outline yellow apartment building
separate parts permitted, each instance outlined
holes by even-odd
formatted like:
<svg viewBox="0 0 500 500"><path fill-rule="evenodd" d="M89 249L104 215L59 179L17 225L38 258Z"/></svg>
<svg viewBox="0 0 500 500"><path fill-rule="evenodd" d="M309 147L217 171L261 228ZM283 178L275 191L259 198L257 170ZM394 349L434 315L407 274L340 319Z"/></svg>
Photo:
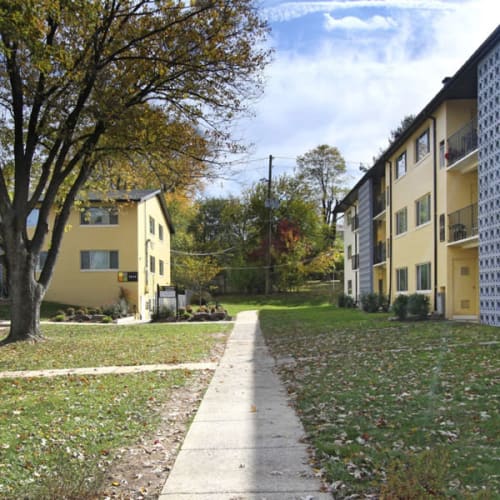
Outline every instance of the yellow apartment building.
<svg viewBox="0 0 500 500"><path fill-rule="evenodd" d="M443 79L443 87L340 203L337 212L345 215L344 246L346 260L344 291L357 300L363 292L375 292L388 295L392 302L398 294L422 293L429 297L432 310L450 319L471 319L500 326L500 28L497 28L456 73L453 77ZM350 223L354 216L357 224Z"/></svg>
<svg viewBox="0 0 500 500"><path fill-rule="evenodd" d="M53 276L44 300L93 307L119 303L120 287L127 292L130 308L138 317L145 320L150 319L155 305L157 286L170 285L171 279L170 242L174 231L161 190L133 190L111 192L104 197L91 194L83 206L73 208L61 245ZM42 252L40 266L46 254Z"/></svg>

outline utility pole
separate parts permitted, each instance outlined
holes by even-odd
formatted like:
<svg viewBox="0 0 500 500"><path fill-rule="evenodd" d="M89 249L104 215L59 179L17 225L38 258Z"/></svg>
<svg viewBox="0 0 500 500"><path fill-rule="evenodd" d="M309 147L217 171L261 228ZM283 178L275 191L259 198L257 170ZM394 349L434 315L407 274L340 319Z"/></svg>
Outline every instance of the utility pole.
<svg viewBox="0 0 500 500"><path fill-rule="evenodd" d="M271 197L272 185L272 164L273 156L269 154L269 159L267 195L266 204L268 208L268 238L266 256L265 279L265 293L266 295L270 294L271 288L271 260L272 218L272 209L273 205Z"/></svg>

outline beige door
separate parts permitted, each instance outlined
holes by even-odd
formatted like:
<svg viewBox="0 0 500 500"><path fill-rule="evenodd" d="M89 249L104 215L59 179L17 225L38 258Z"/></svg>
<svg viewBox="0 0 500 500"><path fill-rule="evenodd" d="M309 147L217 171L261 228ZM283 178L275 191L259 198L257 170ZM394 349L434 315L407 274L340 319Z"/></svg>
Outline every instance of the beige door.
<svg viewBox="0 0 500 500"><path fill-rule="evenodd" d="M453 315L461 315L466 316L478 314L478 305L479 299L478 292L477 263L476 259L466 258L468 259L454 259L453 264Z"/></svg>

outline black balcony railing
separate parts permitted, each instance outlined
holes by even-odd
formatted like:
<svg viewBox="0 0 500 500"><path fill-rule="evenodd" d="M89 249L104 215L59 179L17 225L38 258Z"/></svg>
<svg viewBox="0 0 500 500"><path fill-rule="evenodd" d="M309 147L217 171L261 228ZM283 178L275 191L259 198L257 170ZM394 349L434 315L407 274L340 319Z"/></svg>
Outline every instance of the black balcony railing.
<svg viewBox="0 0 500 500"><path fill-rule="evenodd" d="M359 217L357 214L351 218L351 228L353 232L359 228Z"/></svg>
<svg viewBox="0 0 500 500"><path fill-rule="evenodd" d="M469 238L478 234L478 207L476 203L456 211L448 215L448 242L454 242Z"/></svg>
<svg viewBox="0 0 500 500"><path fill-rule="evenodd" d="M359 254L356 254L351 257L352 269L355 270L359 268Z"/></svg>
<svg viewBox="0 0 500 500"><path fill-rule="evenodd" d="M379 214L385 210L386 208L386 193L382 192L375 197L374 202L374 214L375 216Z"/></svg>
<svg viewBox="0 0 500 500"><path fill-rule="evenodd" d="M478 147L477 124L477 120L472 120L459 130L447 139L447 151L446 156L449 166L455 163L466 156Z"/></svg>
<svg viewBox="0 0 500 500"><path fill-rule="evenodd" d="M382 241L380 241L375 245L374 250L374 263L377 264L381 263L386 261L386 243Z"/></svg>

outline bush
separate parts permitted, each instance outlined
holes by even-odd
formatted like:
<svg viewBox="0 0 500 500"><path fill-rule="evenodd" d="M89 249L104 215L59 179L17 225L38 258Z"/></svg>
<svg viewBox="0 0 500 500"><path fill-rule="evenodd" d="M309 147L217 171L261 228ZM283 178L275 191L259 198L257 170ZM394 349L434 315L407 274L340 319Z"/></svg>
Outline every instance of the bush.
<svg viewBox="0 0 500 500"><path fill-rule="evenodd" d="M111 316L114 320L121 317L121 305L116 303L115 304L111 304L102 306L102 313L107 316Z"/></svg>
<svg viewBox="0 0 500 500"><path fill-rule="evenodd" d="M408 314L408 295L398 295L394 301L392 305L392 310L399 320L405 320Z"/></svg>
<svg viewBox="0 0 500 500"><path fill-rule="evenodd" d="M354 298L347 294L343 293L342 293L338 296L337 303L338 307L343 308L352 308L356 306Z"/></svg>
<svg viewBox="0 0 500 500"><path fill-rule="evenodd" d="M66 310L66 315L71 317L75 315L75 308L73 307L68 307Z"/></svg>
<svg viewBox="0 0 500 500"><path fill-rule="evenodd" d="M430 307L430 303L428 295L417 294L413 294L408 297L408 312L412 315L416 316L421 319L427 318L429 311Z"/></svg>
<svg viewBox="0 0 500 500"><path fill-rule="evenodd" d="M361 304L362 310L369 313L373 313L379 311L379 298L378 294L372 292L370 293L365 292L361 296L360 301L361 299Z"/></svg>
<svg viewBox="0 0 500 500"><path fill-rule="evenodd" d="M66 318L64 314L57 314L53 319L53 321L58 322L62 322L66 320Z"/></svg>
<svg viewBox="0 0 500 500"><path fill-rule="evenodd" d="M104 316L101 320L102 323L111 323L113 322L113 318L110 316Z"/></svg>
<svg viewBox="0 0 500 500"><path fill-rule="evenodd" d="M378 297L378 301L379 309L384 312L388 312L390 308L390 301L389 296L383 294L379 294Z"/></svg>

